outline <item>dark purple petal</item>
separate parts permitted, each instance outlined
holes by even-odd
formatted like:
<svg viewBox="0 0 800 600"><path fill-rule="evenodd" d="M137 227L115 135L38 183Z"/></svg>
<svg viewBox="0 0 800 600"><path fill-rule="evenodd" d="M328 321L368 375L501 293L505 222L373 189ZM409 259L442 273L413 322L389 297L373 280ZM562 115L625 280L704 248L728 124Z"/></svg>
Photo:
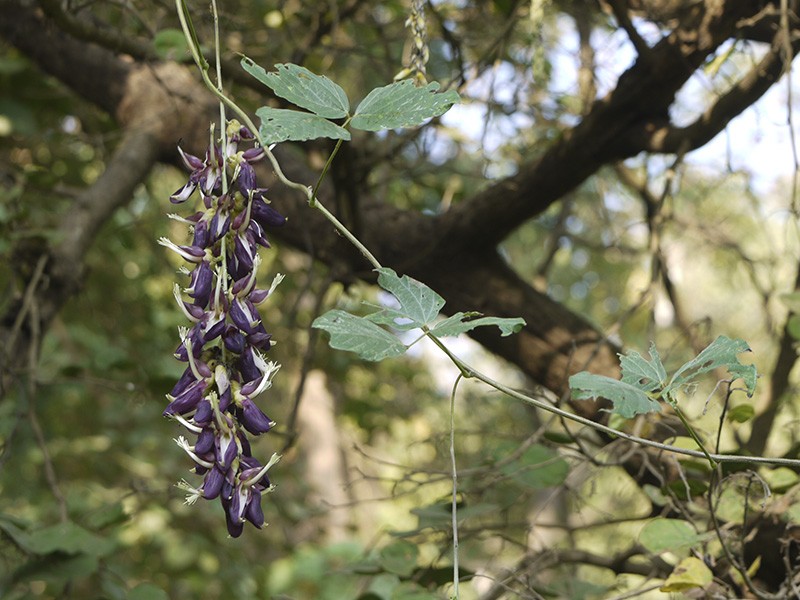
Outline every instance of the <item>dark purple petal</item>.
<svg viewBox="0 0 800 600"><path fill-rule="evenodd" d="M205 308L208 304L212 288L213 280L213 274L209 261L202 261L194 270L191 275L191 286L187 289L187 293L194 298L199 308ZM187 305L187 309L190 310L194 317L194 309L188 308L192 305Z"/></svg>
<svg viewBox="0 0 800 600"><path fill-rule="evenodd" d="M253 350L248 348L241 354L238 364L239 370L244 381L250 381L261 376L261 372L256 365L253 356Z"/></svg>
<svg viewBox="0 0 800 600"><path fill-rule="evenodd" d="M241 330L246 333L254 333L256 325L260 322L260 315L254 305L245 299L234 298L231 306L230 313L231 318L235 325Z"/></svg>
<svg viewBox="0 0 800 600"><path fill-rule="evenodd" d="M223 334L223 340L226 349L233 353L240 354L244 351L245 345L245 337L240 333L236 327L228 326Z"/></svg>
<svg viewBox="0 0 800 600"><path fill-rule="evenodd" d="M274 424L250 399L246 398L242 401L241 418L241 422L247 431L254 435L258 435L266 432L270 430Z"/></svg>
<svg viewBox="0 0 800 600"><path fill-rule="evenodd" d="M215 440L214 432L211 429L207 428L201 431L195 443L195 452L198 454L206 454L214 448Z"/></svg>
<svg viewBox="0 0 800 600"><path fill-rule="evenodd" d="M191 384L196 381L194 374L190 367L187 367L181 377L172 389L169 395L174 398L180 395Z"/></svg>
<svg viewBox="0 0 800 600"><path fill-rule="evenodd" d="M264 517L261 505L261 494L258 490L251 489L251 494L246 507L244 517L256 527L260 529L264 523Z"/></svg>
<svg viewBox="0 0 800 600"><path fill-rule="evenodd" d="M265 331L256 331L256 332L247 336L247 343L251 346L260 350L268 350L271 346L270 339L271 341L271 335ZM263 330L263 326L259 328Z"/></svg>
<svg viewBox="0 0 800 600"><path fill-rule="evenodd" d="M219 402L219 408L220 412L225 412L230 406L232 402L232 392L230 386L225 391L220 397Z"/></svg>
<svg viewBox="0 0 800 600"><path fill-rule="evenodd" d="M244 161L240 163L240 168L237 180L241 192L245 198L249 198L251 191L255 189L256 183L256 176L255 169L248 162Z"/></svg>
<svg viewBox="0 0 800 600"><path fill-rule="evenodd" d="M188 169L192 171L196 171L201 169L205 167L205 162L199 158L191 154L184 152L178 145L178 151L181 156L182 160Z"/></svg>
<svg viewBox="0 0 800 600"><path fill-rule="evenodd" d="M195 409L202 398L206 385L206 381L200 380L190 386L170 403L164 411L162 415L166 416L176 414L183 415Z"/></svg>
<svg viewBox="0 0 800 600"><path fill-rule="evenodd" d="M213 410L210 403L206 398L198 404L197 409L193 417L193 420L196 425L203 426L210 424L213 414Z"/></svg>
<svg viewBox="0 0 800 600"><path fill-rule="evenodd" d="M203 497L210 500L219 496L221 492L225 478L223 473L216 466L209 470L205 477L203 487Z"/></svg>
<svg viewBox="0 0 800 600"><path fill-rule="evenodd" d="M226 517L226 521L227 529L231 537L237 538L241 535L243 531L244 525L241 521L237 522L232 520L227 510L225 511Z"/></svg>
<svg viewBox="0 0 800 600"><path fill-rule="evenodd" d="M208 248L211 244L209 226L206 221L200 221L195 225L194 232L193 241L192 245L201 248Z"/></svg>
<svg viewBox="0 0 800 600"><path fill-rule="evenodd" d="M251 218L264 228L283 226L287 219L279 213L263 200L259 198L254 197L252 201Z"/></svg>
<svg viewBox="0 0 800 600"><path fill-rule="evenodd" d="M255 305L257 305L264 301L269 295L269 289L255 289L248 294L248 299Z"/></svg>

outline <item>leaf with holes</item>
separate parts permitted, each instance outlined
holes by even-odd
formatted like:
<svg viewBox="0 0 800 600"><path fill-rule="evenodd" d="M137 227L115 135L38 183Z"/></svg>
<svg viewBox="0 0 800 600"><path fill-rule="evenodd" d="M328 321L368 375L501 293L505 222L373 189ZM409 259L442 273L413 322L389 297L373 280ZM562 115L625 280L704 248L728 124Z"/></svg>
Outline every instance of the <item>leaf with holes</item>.
<svg viewBox="0 0 800 600"><path fill-rule="evenodd" d="M621 381L632 384L646 391L651 392L664 387L667 381L667 374L654 344L650 345L650 361L643 357L636 350L620 356L620 362L622 374Z"/></svg>
<svg viewBox="0 0 800 600"><path fill-rule="evenodd" d="M433 321L438 315L445 302L441 296L423 283L404 275L400 277L391 268L378 268L378 284L385 290L391 293L399 301L400 309L383 309L378 313L370 315L370 320L407 329L419 328ZM408 323L402 323L405 319Z"/></svg>
<svg viewBox="0 0 800 600"><path fill-rule="evenodd" d="M349 101L343 89L338 85L326 77L317 75L305 68L294 64L277 64L275 72L268 72L249 58L245 57L240 61L243 68L260 82L272 89L275 94L302 108L309 110L321 117L335 119L344 118L348 115L349 107Z"/></svg>
<svg viewBox="0 0 800 600"><path fill-rule="evenodd" d="M608 377L589 373L584 371L570 377L569 384L575 398L579 400L596 399L604 398L613 402L612 412L617 413L626 418L631 418L638 414L644 414L652 412L659 412L661 408L658 401L650 397L644 389L635 385Z"/></svg>
<svg viewBox="0 0 800 600"><path fill-rule="evenodd" d="M341 310L335 309L328 312L314 320L312 327L327 331L330 335L330 346L334 348L354 352L364 359L371 361L378 361L403 354L407 348L397 337L364 318L358 317Z"/></svg>
<svg viewBox="0 0 800 600"><path fill-rule="evenodd" d="M748 397L752 396L755 390L757 375L756 367L752 365L744 365L738 360L737 354L751 351L747 343L740 339L731 339L724 336L719 336L696 357L679 368L672 377L665 391L671 395L680 388L703 374L718 368L724 368L732 375L734 379L741 378L746 385Z"/></svg>
<svg viewBox="0 0 800 600"><path fill-rule="evenodd" d="M431 83L424 87L416 87L411 80L405 80L372 90L357 107L350 123L353 128L371 131L378 131L384 129L393 129L419 125L427 119L441 115L461 99L455 89L442 93L435 93L439 88L438 83Z"/></svg>
<svg viewBox="0 0 800 600"><path fill-rule="evenodd" d="M526 324L525 320L521 318L482 317L481 313L473 312L466 313L458 312L441 322L431 329L431 333L437 337L456 336L481 326L497 326L500 330L503 337L519 332Z"/></svg>
<svg viewBox="0 0 800 600"><path fill-rule="evenodd" d="M285 109L277 109L269 107L260 107L255 114L262 120L259 129L260 135L265 144L276 143L286 141L300 141L323 138L350 140L350 132L322 117L309 113Z"/></svg>

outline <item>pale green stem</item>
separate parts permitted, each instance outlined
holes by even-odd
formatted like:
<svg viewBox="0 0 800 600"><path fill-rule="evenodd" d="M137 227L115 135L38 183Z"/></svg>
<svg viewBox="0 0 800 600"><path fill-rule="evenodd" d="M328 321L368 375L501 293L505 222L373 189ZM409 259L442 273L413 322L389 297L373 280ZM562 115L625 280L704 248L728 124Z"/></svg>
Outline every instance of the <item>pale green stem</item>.
<svg viewBox="0 0 800 600"><path fill-rule="evenodd" d="M783 458L754 457L730 454L707 453L678 447L642 438L602 424L559 408L545 401L531 397L505 385L474 369L456 356L435 336L429 335L430 339L443 351L467 378L473 377L500 391L511 397L522 401L530 405L594 429L640 445L652 447L663 451L698 458L711 459L718 463L732 463L782 465L796 468L800 468L800 460Z"/></svg>
<svg viewBox="0 0 800 600"><path fill-rule="evenodd" d="M457 470L455 450L455 398L458 385L463 376L460 372L454 383L450 400L450 452L452 476L452 518L453 540L453 578L454 592L452 598L458 600L459 596L459 565L458 552L459 548L457 510Z"/></svg>

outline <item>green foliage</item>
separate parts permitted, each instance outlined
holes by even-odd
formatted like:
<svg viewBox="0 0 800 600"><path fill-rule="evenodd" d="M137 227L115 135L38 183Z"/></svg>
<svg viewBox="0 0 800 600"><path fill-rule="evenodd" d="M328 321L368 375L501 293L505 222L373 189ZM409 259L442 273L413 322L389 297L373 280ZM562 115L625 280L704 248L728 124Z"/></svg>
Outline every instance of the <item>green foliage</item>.
<svg viewBox="0 0 800 600"><path fill-rule="evenodd" d="M743 340L719 336L697 356L677 369L668 381L666 371L654 346L650 349L650 361L633 351L620 357L622 375L620 380L584 372L569 377L575 399L594 399L605 398L613 402L613 412L630 419L636 415L660 411L659 399L673 404L677 403L677 393L696 381L701 376L715 369L724 368L736 379L742 378L749 397L755 392L757 373L754 365L742 365L737 355L751 350Z"/></svg>
<svg viewBox="0 0 800 600"><path fill-rule="evenodd" d="M448 110L451 106L459 101L459 94L454 89L441 94L434 93L440 88L436 82L421 88L416 87L412 81L406 80L372 90L357 107L350 124L355 128L371 131L402 128L418 125L428 118L439 116Z"/></svg>
<svg viewBox="0 0 800 600"><path fill-rule="evenodd" d="M689 548L703 539L703 535L697 533L690 523L679 519L657 518L648 522L643 528L639 535L639 542L648 550L656 554L667 551L675 551Z"/></svg>
<svg viewBox="0 0 800 600"><path fill-rule="evenodd" d="M454 89L437 95L439 84L433 83L419 89L410 81L402 81L372 90L350 115L350 104L343 89L327 77L316 75L304 67L292 64L277 64L275 72L268 72L247 56L241 59L242 68L270 89L277 95L313 114L293 110L262 107L255 112L261 120L259 132L265 144L291 140L296 141L324 138L350 141L350 132L327 119L347 119L347 124L357 129L372 131L416 126L433 117L439 116L460 100L458 93Z"/></svg>
<svg viewBox="0 0 800 600"><path fill-rule="evenodd" d="M275 65L277 72L268 73L246 56L241 62L242 67L259 81L271 89L277 95L302 108L309 110L317 115L329 119L338 119L345 118L349 112L349 102L343 89L326 77L317 75L305 68L294 64L279 64Z"/></svg>
<svg viewBox="0 0 800 600"><path fill-rule="evenodd" d="M292 110L261 107L255 112L261 120L259 133L264 142L268 144L281 142L290 140L295 141L301 141L315 139L323 137L333 139L350 140L351 136L348 131L324 118L316 115Z"/></svg>
<svg viewBox="0 0 800 600"><path fill-rule="evenodd" d="M518 331L524 326L524 320L519 318L488 318L468 320L479 313L458 313L440 324L441 328L432 324L445 303L441 296L424 284L407 276L399 277L392 269L382 268L378 270L378 283L383 289L392 294L399 304L399 308L383 308L365 317L358 317L337 309L331 310L314 320L312 326L326 331L331 335L330 347L357 353L364 360L378 361L404 353L408 348L397 336L378 326L387 325L399 331L426 330L436 337L453 336L482 325L494 325L499 327L503 336Z"/></svg>

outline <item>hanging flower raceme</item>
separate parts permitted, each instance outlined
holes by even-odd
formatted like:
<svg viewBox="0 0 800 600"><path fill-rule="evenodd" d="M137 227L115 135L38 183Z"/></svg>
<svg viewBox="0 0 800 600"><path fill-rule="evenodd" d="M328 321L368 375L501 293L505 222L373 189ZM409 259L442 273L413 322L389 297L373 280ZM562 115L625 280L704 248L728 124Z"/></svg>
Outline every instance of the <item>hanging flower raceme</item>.
<svg viewBox="0 0 800 600"><path fill-rule="evenodd" d="M190 226L192 233L191 245L179 245L163 237L158 242L181 256L191 266L180 270L188 279L188 287L174 286L175 299L191 326L179 329L180 341L174 356L188 365L169 395L164 415L177 421L196 438L193 445L182 435L175 440L194 463L194 473L204 477L198 488L183 480L177 485L188 493L186 502L193 503L199 498L221 499L230 536L239 537L247 520L259 529L265 523L261 505L262 495L274 489L266 473L280 458L275 453L264 466L252 456L248 434L256 436L268 431L276 424L255 404L258 397L271 386L272 378L280 366L264 357L271 345L271 335L266 331L258 308L271 294L283 276L277 275L268 290L257 288L256 275L260 264L259 247L269 248L266 229L284 224L285 218L269 205L265 189L257 187L254 163L266 156L250 131L235 121L230 121L222 145L213 144L202 159L179 150L185 165L192 171L188 182L169 198L175 205L186 201L199 190L204 209L188 217L169 216Z"/></svg>

